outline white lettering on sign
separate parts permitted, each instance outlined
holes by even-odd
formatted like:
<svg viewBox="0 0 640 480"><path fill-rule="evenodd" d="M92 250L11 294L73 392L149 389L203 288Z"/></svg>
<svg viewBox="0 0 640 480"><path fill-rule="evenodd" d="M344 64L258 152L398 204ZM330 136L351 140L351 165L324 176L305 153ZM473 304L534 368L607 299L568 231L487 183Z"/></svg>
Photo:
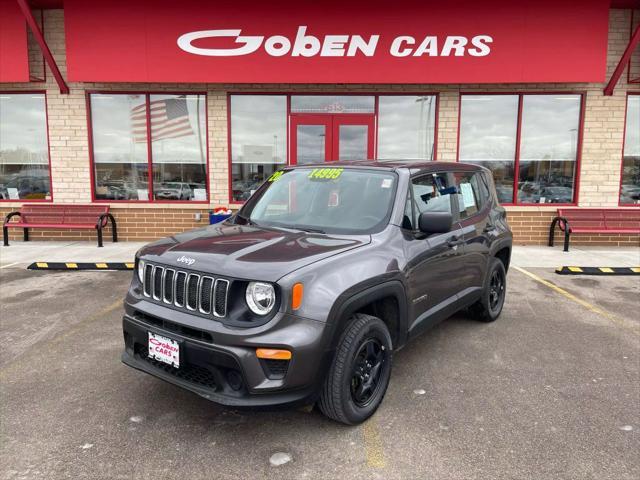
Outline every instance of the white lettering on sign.
<svg viewBox="0 0 640 480"><path fill-rule="evenodd" d="M275 35L270 37L241 35L241 29L210 30L191 32L181 35L177 41L178 47L184 51L195 55L221 57L240 56L254 53L262 47L269 56L279 57L289 55L295 57L311 57L315 56L328 57L354 57L359 53L368 57L374 56L381 35L372 35L367 38L360 35L326 35L320 38L307 33L307 26L299 26L293 39L283 35ZM396 36L391 43L389 52L393 57L450 56L458 57L467 55L477 57L489 55L491 51L490 44L494 41L490 35L478 35L470 38L463 36L447 36L441 39L435 36L426 36L420 39L409 36ZM194 41L222 37L233 38L238 47L226 48L208 48L195 46Z"/></svg>

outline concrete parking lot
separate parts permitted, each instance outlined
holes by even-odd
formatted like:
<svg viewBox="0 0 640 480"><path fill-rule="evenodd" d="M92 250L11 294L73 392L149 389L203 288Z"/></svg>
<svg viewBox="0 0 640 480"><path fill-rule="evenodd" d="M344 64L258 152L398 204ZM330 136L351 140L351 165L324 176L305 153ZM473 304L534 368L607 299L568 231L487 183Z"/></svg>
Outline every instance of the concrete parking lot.
<svg viewBox="0 0 640 480"><path fill-rule="evenodd" d="M428 479L547 478L640 479L640 277L558 276L549 268L512 269L509 274L508 296L502 317L492 325L473 322L461 315L451 318L396 354L389 391L378 413L362 427L346 427L327 420L315 410L257 412L228 410L121 364L121 302L130 281L131 272L32 272L17 264L0 269L1 328L0 333L0 478L193 479L254 478L423 478ZM270 458L281 451L289 461L277 467L270 463Z"/></svg>

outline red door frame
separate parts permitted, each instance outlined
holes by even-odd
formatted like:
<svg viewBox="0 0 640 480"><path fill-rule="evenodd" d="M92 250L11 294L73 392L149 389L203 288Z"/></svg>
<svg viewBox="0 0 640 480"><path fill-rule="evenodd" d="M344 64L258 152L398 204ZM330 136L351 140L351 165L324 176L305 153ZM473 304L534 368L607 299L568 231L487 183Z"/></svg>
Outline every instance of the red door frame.
<svg viewBox="0 0 640 480"><path fill-rule="evenodd" d="M353 113L355 114L290 114L290 165L297 165L297 127L300 125L320 125L325 127L325 162L337 161L339 157L339 130L341 125L362 125L368 127L367 150L367 159L374 159L375 131L375 113L367 114Z"/></svg>

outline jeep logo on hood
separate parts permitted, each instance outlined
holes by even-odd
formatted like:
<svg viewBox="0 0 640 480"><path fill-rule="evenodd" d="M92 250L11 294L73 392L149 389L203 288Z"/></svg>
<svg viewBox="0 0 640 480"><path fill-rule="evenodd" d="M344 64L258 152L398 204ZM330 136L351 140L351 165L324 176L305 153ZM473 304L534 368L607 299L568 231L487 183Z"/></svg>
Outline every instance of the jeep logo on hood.
<svg viewBox="0 0 640 480"><path fill-rule="evenodd" d="M193 258L187 257L183 255L177 259L177 262L183 263L189 266L193 265L195 263L195 259Z"/></svg>

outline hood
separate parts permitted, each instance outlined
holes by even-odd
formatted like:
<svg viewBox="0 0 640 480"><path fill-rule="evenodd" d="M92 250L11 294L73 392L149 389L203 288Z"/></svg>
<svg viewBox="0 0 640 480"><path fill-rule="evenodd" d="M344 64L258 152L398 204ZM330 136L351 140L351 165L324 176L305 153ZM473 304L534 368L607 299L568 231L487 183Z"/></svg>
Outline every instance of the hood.
<svg viewBox="0 0 640 480"><path fill-rule="evenodd" d="M173 236L148 245L141 250L140 256L149 261L179 268L184 268L218 275L244 279L269 281L274 282L288 273L309 264L354 248L370 243L371 239L369 235L325 235L252 226L221 224L191 231Z"/></svg>

